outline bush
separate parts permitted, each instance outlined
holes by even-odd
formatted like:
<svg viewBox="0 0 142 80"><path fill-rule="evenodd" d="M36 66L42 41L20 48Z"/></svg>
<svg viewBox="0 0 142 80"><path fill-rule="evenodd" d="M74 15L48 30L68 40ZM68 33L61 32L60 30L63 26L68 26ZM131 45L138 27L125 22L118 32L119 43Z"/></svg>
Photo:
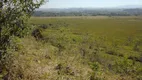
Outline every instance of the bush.
<svg viewBox="0 0 142 80"><path fill-rule="evenodd" d="M130 74L134 72L132 71L135 71L133 63L133 61L127 59L123 59L121 60L115 61L115 64L113 66L114 71L116 71L117 73L126 74Z"/></svg>
<svg viewBox="0 0 142 80"><path fill-rule="evenodd" d="M97 62L93 62L95 63L90 63L90 66L93 71L91 76L90 79L91 80L104 80L104 76L103 78L102 73L101 65Z"/></svg>

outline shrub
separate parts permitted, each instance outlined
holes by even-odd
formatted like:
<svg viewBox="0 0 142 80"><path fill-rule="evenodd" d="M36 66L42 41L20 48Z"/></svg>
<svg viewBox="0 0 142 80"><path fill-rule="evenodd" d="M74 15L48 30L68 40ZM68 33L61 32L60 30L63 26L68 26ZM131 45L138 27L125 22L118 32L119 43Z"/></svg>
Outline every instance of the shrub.
<svg viewBox="0 0 142 80"><path fill-rule="evenodd" d="M104 77L102 77L102 72L101 65L97 62L93 62L95 63L90 63L90 66L93 71L91 76L90 79L91 80L104 80Z"/></svg>
<svg viewBox="0 0 142 80"><path fill-rule="evenodd" d="M118 72L116 73L126 74L130 74L135 70L133 65L133 61L127 59L123 59L121 60L115 61L115 64L113 66L114 71Z"/></svg>

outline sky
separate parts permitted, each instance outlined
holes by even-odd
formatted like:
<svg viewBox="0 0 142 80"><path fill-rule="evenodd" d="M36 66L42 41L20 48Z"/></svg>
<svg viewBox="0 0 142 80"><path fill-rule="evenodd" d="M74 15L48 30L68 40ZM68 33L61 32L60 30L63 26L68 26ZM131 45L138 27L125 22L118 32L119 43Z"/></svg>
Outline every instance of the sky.
<svg viewBox="0 0 142 80"><path fill-rule="evenodd" d="M115 7L123 6L127 5L125 6L130 5L142 5L142 0L49 0L49 2L47 2L42 6L40 7L43 8L108 8Z"/></svg>

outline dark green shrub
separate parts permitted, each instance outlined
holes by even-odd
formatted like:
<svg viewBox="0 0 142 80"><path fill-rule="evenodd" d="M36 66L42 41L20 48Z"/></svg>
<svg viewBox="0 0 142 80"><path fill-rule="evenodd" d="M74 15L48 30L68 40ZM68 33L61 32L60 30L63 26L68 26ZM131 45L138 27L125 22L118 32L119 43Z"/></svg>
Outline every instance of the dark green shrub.
<svg viewBox="0 0 142 80"><path fill-rule="evenodd" d="M40 29L35 29L32 33L32 37L33 35L36 39L37 40L42 40L43 38L42 34Z"/></svg>

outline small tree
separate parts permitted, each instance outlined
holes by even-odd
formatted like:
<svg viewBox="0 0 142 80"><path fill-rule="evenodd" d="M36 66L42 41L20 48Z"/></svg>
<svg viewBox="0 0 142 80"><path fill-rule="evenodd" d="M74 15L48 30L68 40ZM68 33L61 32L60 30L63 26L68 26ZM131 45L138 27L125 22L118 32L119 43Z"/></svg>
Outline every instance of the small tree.
<svg viewBox="0 0 142 80"><path fill-rule="evenodd" d="M33 11L45 2L45 0L0 0L0 57L4 51L5 53L6 48L9 44L9 40L10 36L14 36L23 37L27 31L26 31L28 27L26 25L28 18L32 15Z"/></svg>

